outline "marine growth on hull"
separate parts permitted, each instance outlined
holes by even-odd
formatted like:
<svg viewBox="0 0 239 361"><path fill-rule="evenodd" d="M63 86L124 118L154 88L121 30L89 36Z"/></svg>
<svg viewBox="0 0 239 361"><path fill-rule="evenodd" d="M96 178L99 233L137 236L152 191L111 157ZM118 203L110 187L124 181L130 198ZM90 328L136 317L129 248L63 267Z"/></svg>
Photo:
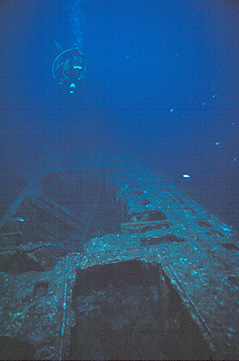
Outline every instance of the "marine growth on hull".
<svg viewBox="0 0 239 361"><path fill-rule="evenodd" d="M0 313L2 317L0 325L0 341L1 359L81 360L95 359L102 360L195 359L238 359L238 323L235 317L238 305L238 234L216 217L170 184L155 175L149 170L130 162L94 161L73 159L71 163L63 158L35 169L28 183L0 222L0 277L1 291Z"/></svg>

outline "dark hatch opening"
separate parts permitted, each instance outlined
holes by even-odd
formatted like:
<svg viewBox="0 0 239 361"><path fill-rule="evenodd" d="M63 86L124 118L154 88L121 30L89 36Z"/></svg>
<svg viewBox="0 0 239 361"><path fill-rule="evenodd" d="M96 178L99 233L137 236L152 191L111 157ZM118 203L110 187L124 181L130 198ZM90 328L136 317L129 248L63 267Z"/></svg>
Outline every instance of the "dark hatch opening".
<svg viewBox="0 0 239 361"><path fill-rule="evenodd" d="M84 270L78 270L76 284L73 291L73 307L76 314L76 325L72 330L69 359L80 360L96 359L101 360L113 360L184 359L208 359L212 356L198 328L185 308L176 292L158 264L138 261L129 261L116 264L110 264L88 268Z"/></svg>
<svg viewBox="0 0 239 361"><path fill-rule="evenodd" d="M34 346L26 342L20 341L17 339L12 339L6 336L2 336L1 338L0 336L0 360L34 360L35 355L36 351Z"/></svg>

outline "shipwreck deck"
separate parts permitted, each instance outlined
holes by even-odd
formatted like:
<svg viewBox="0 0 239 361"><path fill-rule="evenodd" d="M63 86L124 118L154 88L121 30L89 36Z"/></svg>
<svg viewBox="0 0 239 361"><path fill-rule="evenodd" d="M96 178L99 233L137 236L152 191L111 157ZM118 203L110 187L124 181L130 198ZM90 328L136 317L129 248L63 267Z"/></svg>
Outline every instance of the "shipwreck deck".
<svg viewBox="0 0 239 361"><path fill-rule="evenodd" d="M156 176L149 170L132 162L95 159L80 160L76 158L69 162L62 158L49 161L33 172L27 185L1 221L0 232L1 323L0 328L1 342L10 346L2 350L1 360L9 356L9 348L15 347L14 358L37 359L139 359L239 359L238 318L238 288L239 284L238 265L239 246L237 233L204 208L192 200L171 184ZM86 339L94 346L89 350ZM90 323L95 330L87 328ZM24 343L25 355L21 350ZM141 350L138 344L145 345Z"/></svg>

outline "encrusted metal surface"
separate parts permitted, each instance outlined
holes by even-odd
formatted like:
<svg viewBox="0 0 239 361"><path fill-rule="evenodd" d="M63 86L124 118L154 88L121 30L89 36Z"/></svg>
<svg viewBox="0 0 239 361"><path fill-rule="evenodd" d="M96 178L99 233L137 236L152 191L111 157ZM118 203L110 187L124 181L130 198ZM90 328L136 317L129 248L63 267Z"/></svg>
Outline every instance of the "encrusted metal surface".
<svg viewBox="0 0 239 361"><path fill-rule="evenodd" d="M0 329L1 335L27 342L35 347L37 359L65 359L70 342L71 328L74 324L74 315L71 307L73 290L77 270L99 265L135 260L159 264L200 330L215 358L239 359L238 318L238 288L239 284L238 265L239 248L237 234L212 214L171 185L153 174L150 170L142 168L129 161L114 162L104 159L80 161L75 158L69 165L63 158L57 161L52 160L35 172L26 188L1 222L0 232L1 238L1 259L5 260L7 251L10 262L14 258L12 252L24 249L24 259L27 263L26 253L32 255L31 264L24 272L19 265L6 270L1 266L1 322ZM86 199L77 206L70 197L66 205L60 204L53 193L46 192L47 184L44 180L52 171L56 174L77 174L69 177L69 184L64 175L64 188L68 183L68 196L71 191L71 183L81 174L88 170L96 172L83 177L82 190L89 184L89 193L94 192L94 197L80 195L79 199ZM51 254L55 260L51 265L45 252L43 258L31 251L40 247ZM94 178L98 171L101 176ZM74 193L79 189L74 185ZM56 221L59 226L56 234Z"/></svg>

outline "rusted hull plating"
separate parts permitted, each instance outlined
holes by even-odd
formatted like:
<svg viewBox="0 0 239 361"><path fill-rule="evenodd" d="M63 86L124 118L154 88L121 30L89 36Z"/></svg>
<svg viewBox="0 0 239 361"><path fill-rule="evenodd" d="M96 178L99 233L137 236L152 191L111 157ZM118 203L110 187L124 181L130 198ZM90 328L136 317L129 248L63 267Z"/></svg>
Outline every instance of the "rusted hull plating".
<svg viewBox="0 0 239 361"><path fill-rule="evenodd" d="M164 331L161 340L154 343L161 345L162 350L157 350L149 357L173 358L179 354L163 350L166 335L177 327L183 333L186 312L199 332L205 345L205 353L198 356L222 359L239 359L238 348L238 259L239 251L237 234L212 214L189 198L169 183L131 162L118 162L88 160L84 162L74 159L70 165L62 159L57 164L52 162L36 170L26 187L0 223L1 259L1 309L2 319L0 330L3 340L25 342L28 346L28 354L21 356L30 359L33 353L36 359L64 359L75 353L72 349L72 330L77 323L77 300L87 296L78 294L76 286L80 281L81 271L89 269L97 275L96 266L103 270L106 265L125 264L133 270L143 267L142 274L150 267L156 267L160 276L150 288L164 295L160 304L155 295L151 305L155 302L171 317L169 308L170 300L175 293L183 307L175 313L173 320L161 320ZM91 296L95 303L99 301L99 293L106 302L116 297L118 284L111 281L115 287L114 296L108 296L111 290L92 291ZM102 351L95 357L112 357L109 350ZM89 306L81 315L86 323L90 310ZM124 316L127 320L120 328L130 327L130 315ZM186 356L180 351L179 355L183 357L194 357L190 350ZM91 341L102 345L102 341L97 338ZM146 284L136 289L145 291ZM143 319L144 329L147 321ZM142 293L138 300L143 299ZM183 343L188 339L184 336Z"/></svg>

